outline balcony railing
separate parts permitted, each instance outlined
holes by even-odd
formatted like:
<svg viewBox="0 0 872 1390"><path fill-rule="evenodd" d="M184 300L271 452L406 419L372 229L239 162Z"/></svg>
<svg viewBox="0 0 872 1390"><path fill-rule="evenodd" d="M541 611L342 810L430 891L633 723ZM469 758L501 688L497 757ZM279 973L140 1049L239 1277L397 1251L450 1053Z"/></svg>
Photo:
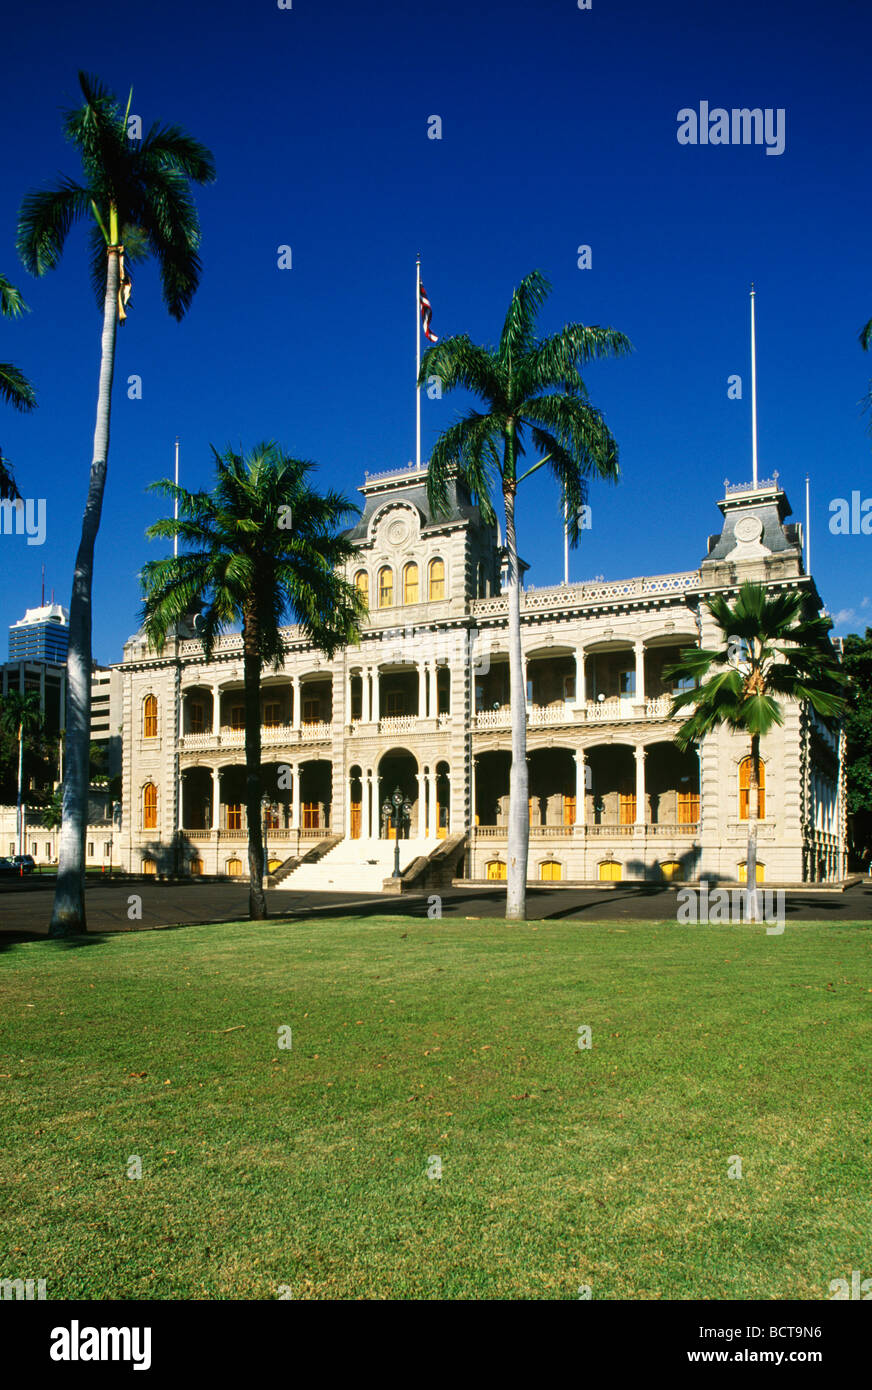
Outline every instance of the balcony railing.
<svg viewBox="0 0 872 1390"><path fill-rule="evenodd" d="M298 729L289 724L261 726L261 742L264 747L284 746L327 739L332 736L332 725L327 721L303 722ZM221 748L244 748L245 730L223 726L219 732L184 733L179 740L179 751L184 752Z"/></svg>
<svg viewBox="0 0 872 1390"><path fill-rule="evenodd" d="M590 700L581 706L572 701L556 702L546 706L532 705L527 706L528 725L532 727L584 722L612 722L645 719L662 719L670 716L671 696L661 695L637 702L633 697L611 697L601 701ZM474 717L474 727L478 730L512 727L511 706L503 705L496 709L478 711Z"/></svg>
<svg viewBox="0 0 872 1390"><path fill-rule="evenodd" d="M638 837L679 839L696 837L699 829L699 823L680 824L596 824L587 822L579 825L530 825L530 838L561 838L565 837L622 838ZM508 836L508 825L479 825L474 828L474 835L479 838L505 840Z"/></svg>

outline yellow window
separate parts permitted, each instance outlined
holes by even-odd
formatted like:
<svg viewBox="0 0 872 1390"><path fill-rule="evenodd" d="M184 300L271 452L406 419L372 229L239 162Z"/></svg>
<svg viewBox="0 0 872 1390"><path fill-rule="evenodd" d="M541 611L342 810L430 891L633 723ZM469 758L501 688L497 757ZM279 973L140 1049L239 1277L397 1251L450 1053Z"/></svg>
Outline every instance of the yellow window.
<svg viewBox="0 0 872 1390"><path fill-rule="evenodd" d="M636 819L636 797L635 792L622 792L620 795L620 812L619 823L622 825L634 824Z"/></svg>
<svg viewBox="0 0 872 1390"><path fill-rule="evenodd" d="M157 719L158 713L157 697L153 695L148 695L144 701L143 710L143 735L148 738L157 737L158 729Z"/></svg>
<svg viewBox="0 0 872 1390"><path fill-rule="evenodd" d="M379 572L379 607L385 607L392 606L394 601L393 596L393 573L390 567L385 566Z"/></svg>
<svg viewBox="0 0 872 1390"><path fill-rule="evenodd" d="M696 824L699 819L699 792L679 791L678 796L678 825L685 825Z"/></svg>
<svg viewBox="0 0 872 1390"><path fill-rule="evenodd" d="M303 829L315 829L320 827L320 811L318 803L304 803L302 808L303 814Z"/></svg>
<svg viewBox="0 0 872 1390"><path fill-rule="evenodd" d="M746 821L749 817L749 808L751 769L751 756L742 759L739 769L739 818ZM759 796L759 807L758 814L759 818L765 818L765 767L762 760L758 760Z"/></svg>
<svg viewBox="0 0 872 1390"><path fill-rule="evenodd" d="M369 600L369 578L367 570L360 570L355 576L354 582L359 594L360 594L368 606Z"/></svg>
<svg viewBox="0 0 872 1390"><path fill-rule="evenodd" d="M157 829L157 787L153 784L148 782L143 789L142 797L143 811L143 829Z"/></svg>
<svg viewBox="0 0 872 1390"><path fill-rule="evenodd" d="M575 824L576 804L576 800L575 796L564 796L563 801L563 825L570 826Z"/></svg>
<svg viewBox="0 0 872 1390"><path fill-rule="evenodd" d="M416 604L419 600L419 576L418 565L413 562L405 566L403 574L403 604Z"/></svg>
<svg viewBox="0 0 872 1390"><path fill-rule="evenodd" d="M489 861L486 866L486 878L489 880L496 880L503 881L507 879L507 866L505 862L501 861Z"/></svg>
<svg viewBox="0 0 872 1390"><path fill-rule="evenodd" d="M429 597L431 601L444 599L445 595L445 570L444 561L440 558L430 560L429 571Z"/></svg>
<svg viewBox="0 0 872 1390"><path fill-rule="evenodd" d="M234 803L226 805L226 830L242 830L242 808L240 803Z"/></svg>
<svg viewBox="0 0 872 1390"><path fill-rule="evenodd" d="M203 733L205 729L204 707L202 702L189 701L189 731L192 733Z"/></svg>

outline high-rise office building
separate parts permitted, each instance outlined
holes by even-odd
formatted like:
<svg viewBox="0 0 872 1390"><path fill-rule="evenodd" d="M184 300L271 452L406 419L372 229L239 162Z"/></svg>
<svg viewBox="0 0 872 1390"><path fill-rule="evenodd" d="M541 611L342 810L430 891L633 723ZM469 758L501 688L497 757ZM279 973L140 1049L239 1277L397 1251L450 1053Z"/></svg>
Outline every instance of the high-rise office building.
<svg viewBox="0 0 872 1390"><path fill-rule="evenodd" d="M69 636L69 611L58 604L53 603L26 610L25 616L9 627L8 655L11 661L36 660L61 665L66 662Z"/></svg>

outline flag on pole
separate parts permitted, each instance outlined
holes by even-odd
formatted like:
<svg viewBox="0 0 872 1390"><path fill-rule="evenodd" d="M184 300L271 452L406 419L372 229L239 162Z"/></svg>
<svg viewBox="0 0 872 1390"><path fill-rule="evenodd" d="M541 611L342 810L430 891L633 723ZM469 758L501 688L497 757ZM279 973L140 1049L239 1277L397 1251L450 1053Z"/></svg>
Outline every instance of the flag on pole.
<svg viewBox="0 0 872 1390"><path fill-rule="evenodd" d="M432 315L432 308L423 285L419 279L419 295L421 318L425 337L432 343L438 342L438 337L431 332L430 326Z"/></svg>

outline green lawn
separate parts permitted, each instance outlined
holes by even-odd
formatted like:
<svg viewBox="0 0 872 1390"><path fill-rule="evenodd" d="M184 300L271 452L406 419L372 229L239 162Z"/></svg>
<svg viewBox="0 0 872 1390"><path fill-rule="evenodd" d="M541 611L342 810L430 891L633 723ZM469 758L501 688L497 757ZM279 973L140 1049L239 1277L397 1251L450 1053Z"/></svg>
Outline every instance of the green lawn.
<svg viewBox="0 0 872 1390"><path fill-rule="evenodd" d="M758 927L439 921L391 918L201 927L106 937L81 947L43 941L9 947L0 954L0 1029L3 1132L0 1277L47 1278L49 1298L275 1298L284 1284L295 1298L575 1298L586 1283L595 1298L826 1298L833 1278L872 1275L872 1134L869 1086L872 928L859 924L790 924L782 937ZM292 1051L276 1046L282 1024L293 1027ZM578 1049L579 1025L592 1027L592 1048ZM141 1157L142 1179L126 1176L130 1156ZM427 1177L431 1155L442 1159L442 1180ZM743 1177L727 1177L732 1155L741 1157Z"/></svg>

